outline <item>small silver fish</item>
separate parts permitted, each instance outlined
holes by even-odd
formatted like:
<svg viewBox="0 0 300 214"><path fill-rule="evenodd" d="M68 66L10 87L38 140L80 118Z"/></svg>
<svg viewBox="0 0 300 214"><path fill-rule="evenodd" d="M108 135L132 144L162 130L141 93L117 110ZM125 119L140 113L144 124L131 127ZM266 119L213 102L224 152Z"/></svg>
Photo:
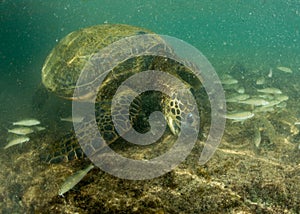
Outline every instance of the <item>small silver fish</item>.
<svg viewBox="0 0 300 214"><path fill-rule="evenodd" d="M226 99L226 102L238 102L239 101L248 99L250 96L247 94L239 94L241 95L237 95L233 97L231 97L228 99Z"/></svg>
<svg viewBox="0 0 300 214"><path fill-rule="evenodd" d="M25 135L33 133L35 131L31 128L27 127L16 127L18 128L8 129L9 134L10 133L13 133L19 135Z"/></svg>
<svg viewBox="0 0 300 214"><path fill-rule="evenodd" d="M65 122L80 123L83 119L83 117L75 117L69 116L71 117L61 118L60 119L60 120Z"/></svg>
<svg viewBox="0 0 300 214"><path fill-rule="evenodd" d="M10 141L4 148L5 149L6 149L14 145L20 144L26 142L27 142L31 139L28 137L23 136L16 138Z"/></svg>
<svg viewBox="0 0 300 214"><path fill-rule="evenodd" d="M265 82L265 78L263 77L261 77L257 79L256 82L257 85L263 85Z"/></svg>
<svg viewBox="0 0 300 214"><path fill-rule="evenodd" d="M254 115L255 114L249 111L244 111L242 112L230 113L226 114L225 118L228 119L235 120L233 121L241 122L245 120L253 117Z"/></svg>
<svg viewBox="0 0 300 214"><path fill-rule="evenodd" d="M274 96L271 94L259 94L258 97L265 99L271 101L269 100L274 100Z"/></svg>
<svg viewBox="0 0 300 214"><path fill-rule="evenodd" d="M293 73L293 72L290 68L282 66L278 66L277 69L286 73Z"/></svg>
<svg viewBox="0 0 300 214"><path fill-rule="evenodd" d="M46 129L45 127L40 126L36 126L33 128L37 131L42 131Z"/></svg>
<svg viewBox="0 0 300 214"><path fill-rule="evenodd" d="M65 193L72 189L76 184L78 184L89 171L95 167L93 166L95 165L91 164L89 166L84 169L78 171L73 174L67 178L61 186L58 193L61 197Z"/></svg>
<svg viewBox="0 0 300 214"><path fill-rule="evenodd" d="M220 78L225 79L233 79L233 77L232 76L228 74L225 74Z"/></svg>
<svg viewBox="0 0 300 214"><path fill-rule="evenodd" d="M282 91L280 89L276 88L266 88L262 89L257 89L258 92L272 94L282 94Z"/></svg>
<svg viewBox="0 0 300 214"><path fill-rule="evenodd" d="M255 108L253 112L255 113L264 112L270 112L276 110L271 106L266 106L268 107L264 106L260 106L262 107Z"/></svg>
<svg viewBox="0 0 300 214"><path fill-rule="evenodd" d="M255 132L253 137L254 145L257 147L255 148L259 148L261 141L261 134L259 129L255 129Z"/></svg>
<svg viewBox="0 0 300 214"><path fill-rule="evenodd" d="M270 68L268 75L269 78L272 78L273 72L272 68Z"/></svg>
<svg viewBox="0 0 300 214"><path fill-rule="evenodd" d="M16 121L18 122L13 122L13 125L26 126L33 126L41 124L39 123L41 122L35 119L23 119L25 120Z"/></svg>
<svg viewBox="0 0 300 214"><path fill-rule="evenodd" d="M282 102L278 104L275 106L278 108L286 108L287 104L286 102Z"/></svg>
<svg viewBox="0 0 300 214"><path fill-rule="evenodd" d="M225 85L230 85L238 83L238 80L234 79L225 79L220 82Z"/></svg>
<svg viewBox="0 0 300 214"><path fill-rule="evenodd" d="M275 98L276 100L281 102L284 101L288 100L290 98L286 95L278 94L280 95L276 95Z"/></svg>
<svg viewBox="0 0 300 214"><path fill-rule="evenodd" d="M269 103L263 106L265 107L266 107L266 108L275 106L281 103L281 101L275 100L271 100L273 101L269 101Z"/></svg>
<svg viewBox="0 0 300 214"><path fill-rule="evenodd" d="M258 106L268 105L269 103L269 102L263 99L257 98L252 98L245 100L237 102L243 104L247 104L251 105Z"/></svg>
<svg viewBox="0 0 300 214"><path fill-rule="evenodd" d="M245 88L243 87L239 87L237 90L238 93L243 94L245 93Z"/></svg>

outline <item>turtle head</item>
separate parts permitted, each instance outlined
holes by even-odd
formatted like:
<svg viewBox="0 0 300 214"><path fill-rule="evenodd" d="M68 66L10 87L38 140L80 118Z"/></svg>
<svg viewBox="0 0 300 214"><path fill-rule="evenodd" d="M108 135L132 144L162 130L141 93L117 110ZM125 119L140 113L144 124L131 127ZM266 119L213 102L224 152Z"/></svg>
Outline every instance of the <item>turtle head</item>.
<svg viewBox="0 0 300 214"><path fill-rule="evenodd" d="M179 100L175 97L171 98L172 97L164 97L162 106L163 112L169 128L172 133L173 134L177 136L180 132L182 128L183 127L190 128L197 131L199 122L199 118L197 114L195 114L195 108L197 108L197 105L193 105L191 104L185 105Z"/></svg>

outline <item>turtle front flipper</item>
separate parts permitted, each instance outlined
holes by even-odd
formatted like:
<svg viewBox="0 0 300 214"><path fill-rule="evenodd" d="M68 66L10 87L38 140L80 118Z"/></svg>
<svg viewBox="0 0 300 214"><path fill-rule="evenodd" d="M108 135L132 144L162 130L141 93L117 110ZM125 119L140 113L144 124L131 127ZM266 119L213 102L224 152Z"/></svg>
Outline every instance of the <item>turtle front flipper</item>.
<svg viewBox="0 0 300 214"><path fill-rule="evenodd" d="M57 163L64 162L85 157L85 155L81 147L82 145L85 152L92 153L97 152L105 147L99 142L95 142L96 137L96 133L91 132L93 123L91 121L96 118L98 131L105 141L107 145L114 143L120 136L116 130L112 119L114 116L114 120L120 123L126 121L125 114L124 112L128 111L126 103L129 95L132 95L134 98L129 107L129 120L123 126L122 134L128 132L132 127L136 128L141 123L138 121L144 121L143 115L141 109L141 102L139 97L135 97L136 95L131 89L127 89L115 97L115 114L111 115L111 101L105 101L97 102L95 106L95 115L87 115L80 124L80 127L76 129L76 133L73 131L64 136L62 140L48 146L45 152L41 156L41 160L48 163ZM140 130L143 127L139 126ZM80 145L78 140L82 143Z"/></svg>
<svg viewBox="0 0 300 214"><path fill-rule="evenodd" d="M65 162L76 159L81 159L85 157L84 153L79 144L75 134L74 131L73 131L68 134L64 136L62 140L55 142L53 143L55 144L48 145L46 149L40 156L41 161L49 163L58 163Z"/></svg>

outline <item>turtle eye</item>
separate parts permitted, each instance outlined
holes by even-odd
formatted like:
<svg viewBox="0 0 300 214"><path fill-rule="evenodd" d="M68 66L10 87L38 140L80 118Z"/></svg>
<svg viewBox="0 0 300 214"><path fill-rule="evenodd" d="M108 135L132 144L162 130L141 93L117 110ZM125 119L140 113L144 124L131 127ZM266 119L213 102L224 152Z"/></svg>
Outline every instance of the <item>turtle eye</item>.
<svg viewBox="0 0 300 214"><path fill-rule="evenodd" d="M140 35L146 34L147 33L143 31L139 31L135 34Z"/></svg>
<svg viewBox="0 0 300 214"><path fill-rule="evenodd" d="M193 115L192 113L188 113L187 118L187 122L190 124L192 124L194 120Z"/></svg>

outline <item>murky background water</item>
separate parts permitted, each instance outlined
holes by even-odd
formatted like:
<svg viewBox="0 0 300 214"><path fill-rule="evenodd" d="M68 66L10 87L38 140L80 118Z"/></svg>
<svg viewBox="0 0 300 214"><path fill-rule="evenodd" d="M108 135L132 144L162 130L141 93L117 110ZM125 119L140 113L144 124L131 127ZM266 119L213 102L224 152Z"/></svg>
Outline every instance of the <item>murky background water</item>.
<svg viewBox="0 0 300 214"><path fill-rule="evenodd" d="M299 212L299 183L300 143L299 130L300 112L299 108L300 96L300 4L298 0L279 1L273 0L267 1L263 0L245 1L234 0L226 1L184 1L178 0L154 1L136 0L116 1L102 0L70 1L47 1L37 0L17 1L1 0L0 5L0 104L0 147L4 147L8 138L7 128L11 128L11 122L30 117L37 117L52 134L49 138L46 134L36 135L34 142L51 140L54 132L66 127L60 124L60 117L69 116L60 109L62 105L66 110L70 104L52 96L52 102L39 112L32 107L32 98L41 81L41 69L46 57L59 40L69 33L80 28L105 23L121 23L143 27L158 33L173 36L183 40L198 48L209 60L222 80L234 78L239 84L225 85L226 97L231 98L238 93L239 87L244 87L245 93L253 97L258 95L257 89L268 87L280 89L288 98L281 106L277 106L270 112L257 113L255 117L245 121L243 125L228 121L222 145L225 153L236 156L230 158L246 161L236 174L236 178L245 179L243 184L252 181L263 190L254 197L250 190L242 187L232 189L237 195L246 192L245 208L249 213L259 209L266 212L291 212ZM39 200L43 201L42 205L48 208L57 204L63 204L63 200L49 194L44 197L54 197L47 201L42 197L34 199L39 191L27 191L30 185L29 178L36 178L36 184L41 181L36 177L46 175L49 170L36 175L33 169L26 171L26 165L20 165L24 161L28 161L28 167L32 167L29 147L17 147L14 151L1 149L0 156L3 173L1 173L1 188L5 193L0 194L0 207L6 212L24 210L33 211ZM256 170L260 171L260 181L253 179L248 181L242 169L249 170L247 160L255 156ZM174 209L154 209L153 207L173 206L165 201L166 195L161 195L152 206L152 212L179 212L180 206L176 205ZM226 184L230 183L230 173L219 172L213 170L217 160L224 161L220 153L211 163L209 175L217 178L224 173L228 176ZM251 111L258 109L235 103L228 103L228 112ZM277 181L267 180L268 175L262 175L264 171L269 168L272 175L272 166L281 176ZM289 191L284 194L270 200L269 196L279 191ZM288 73L278 70L278 65L291 69L294 73ZM197 170L196 177L190 176L193 181L206 174ZM189 202L190 209L200 207L195 203ZM257 84L257 79L264 79L262 84ZM210 211L218 211L217 208L206 209ZM230 170L235 167L233 160L231 164ZM177 176L186 173L179 170ZM25 172L25 177L16 178ZM283 180L290 175L292 180ZM258 143L257 135L261 135L261 139ZM278 185L286 181L285 187ZM106 211L111 211L113 208L108 206ZM12 182L5 182L8 176ZM269 101L276 98L268 97ZM270 188L275 183L276 188ZM39 148L38 144L32 148ZM235 212L233 207L230 211Z"/></svg>
<svg viewBox="0 0 300 214"><path fill-rule="evenodd" d="M59 39L71 32L80 28L103 23L124 23L148 28L159 34L165 34L182 39L199 49L211 62L219 73L225 70L219 64L229 64L236 60L243 60L257 68L262 66L269 67L275 67L279 65L289 66L298 72L299 66L299 22L300 17L299 12L299 1L254 1L250 3L241 1L232 1L228 2L220 1L154 1L150 2L138 1L118 1L113 3L109 1L90 1L1 1L1 98L5 100L0 107L12 118L21 111L27 111L25 103L29 100L33 90L40 81L40 71L45 58ZM10 111L13 106L16 111Z"/></svg>

